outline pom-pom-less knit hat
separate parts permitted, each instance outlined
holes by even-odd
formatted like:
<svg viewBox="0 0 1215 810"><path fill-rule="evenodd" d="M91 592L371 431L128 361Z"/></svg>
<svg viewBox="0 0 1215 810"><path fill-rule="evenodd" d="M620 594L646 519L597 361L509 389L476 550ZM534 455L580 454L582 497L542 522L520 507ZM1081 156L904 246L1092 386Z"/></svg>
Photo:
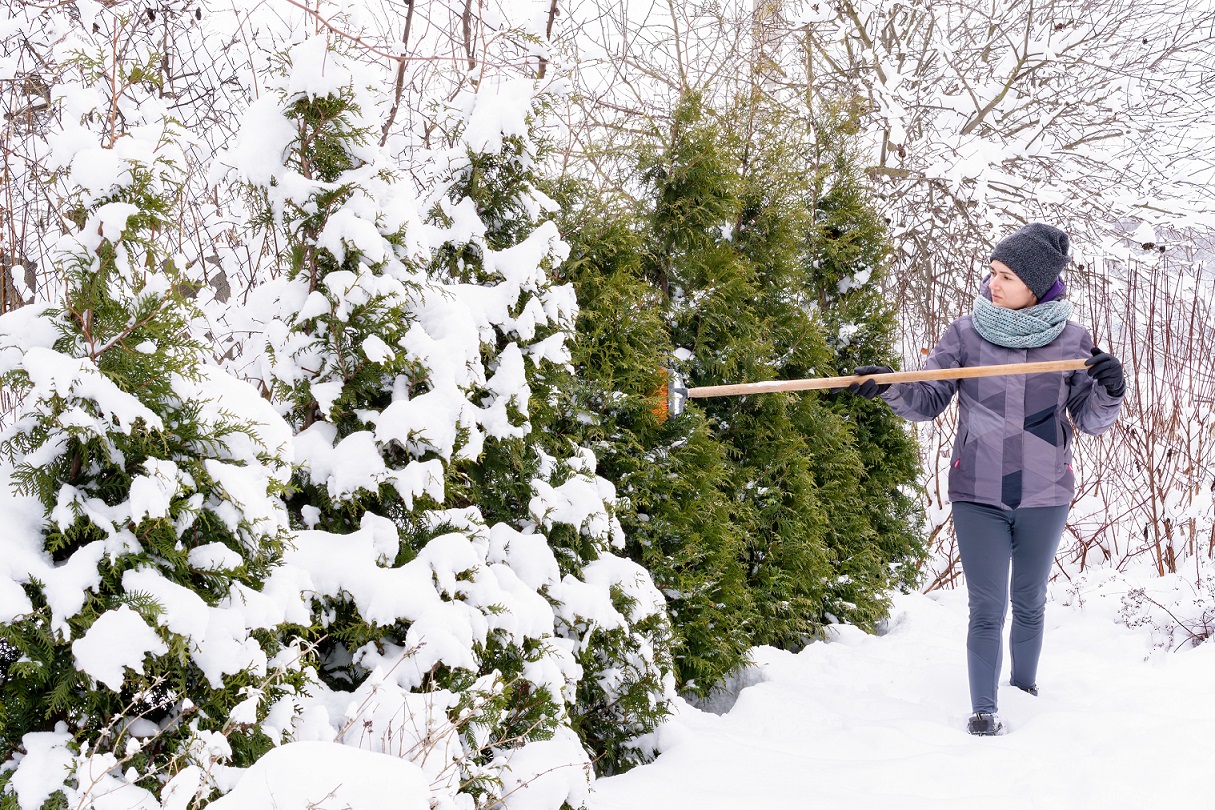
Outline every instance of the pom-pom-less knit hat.
<svg viewBox="0 0 1215 810"><path fill-rule="evenodd" d="M1067 234L1055 227L1041 223L1030 223L998 243L990 256L990 260L999 261L1008 266L1026 285L1038 300L1042 299L1058 278L1069 260L1069 238Z"/></svg>

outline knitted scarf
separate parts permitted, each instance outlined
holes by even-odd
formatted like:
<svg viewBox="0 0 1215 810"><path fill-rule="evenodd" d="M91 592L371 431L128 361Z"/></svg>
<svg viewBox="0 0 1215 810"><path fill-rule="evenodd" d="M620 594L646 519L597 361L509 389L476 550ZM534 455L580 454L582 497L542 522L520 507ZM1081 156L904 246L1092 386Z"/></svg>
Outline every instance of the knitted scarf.
<svg viewBox="0 0 1215 810"><path fill-rule="evenodd" d="M1019 310L1015 310L999 307L980 294L975 300L972 318L975 329L987 341L1006 348L1035 348L1047 345L1061 334L1072 311L1072 304L1066 300L1052 300Z"/></svg>

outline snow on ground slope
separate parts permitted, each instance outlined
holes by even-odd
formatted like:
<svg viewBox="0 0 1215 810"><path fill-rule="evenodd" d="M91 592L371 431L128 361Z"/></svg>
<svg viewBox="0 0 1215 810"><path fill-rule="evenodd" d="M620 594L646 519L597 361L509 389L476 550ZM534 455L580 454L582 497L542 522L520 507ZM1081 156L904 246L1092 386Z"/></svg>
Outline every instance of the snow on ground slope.
<svg viewBox="0 0 1215 810"><path fill-rule="evenodd" d="M1100 579L1078 590L1055 589L1047 608L1045 649L1039 672L1040 698L1009 687L1006 657L999 711L1010 733L996 738L973 738L963 731L969 710L965 666L966 598L964 591L898 596L886 635L870 637L851 627L837 628L832 642L814 644L797 655L765 647L755 652L756 665L732 709L720 716L681 703L676 716L660 730L661 755L654 763L596 783L592 810L780 810L784 808L1067 808L1215 808L1215 642L1173 652L1153 647L1147 631L1128 629L1116 620L1125 579Z"/></svg>

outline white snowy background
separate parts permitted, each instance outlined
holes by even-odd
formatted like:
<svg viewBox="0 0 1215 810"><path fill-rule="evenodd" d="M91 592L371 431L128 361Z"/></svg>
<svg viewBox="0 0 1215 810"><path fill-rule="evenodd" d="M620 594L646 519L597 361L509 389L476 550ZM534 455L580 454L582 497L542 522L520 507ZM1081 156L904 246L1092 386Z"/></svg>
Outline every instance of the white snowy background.
<svg viewBox="0 0 1215 810"><path fill-rule="evenodd" d="M738 699L722 714L680 703L674 718L659 732L662 755L653 763L597 782L591 805L596 810L651 808L715 810L768 807L892 808L1051 808L1211 808L1210 773L1215 741L1207 730L1215 715L1215 649L1208 643L1175 651L1154 644L1150 632L1125 628L1118 616L1127 589L1145 585L1126 575L1098 573L1050 591L1037 699L1009 686L1006 665L998 698L1007 734L989 738L971 737L964 729L970 711L965 667L966 599L964 589L898 596L885 634L870 636L845 626L833 628L831 641L813 644L796 654L765 648L756 651L756 662L731 689ZM1176 595L1168 583L1150 583L1158 598ZM724 695L714 709L721 713L735 696Z"/></svg>
<svg viewBox="0 0 1215 810"><path fill-rule="evenodd" d="M676 698L675 713L656 735L657 761L591 784L584 750L567 735L527 746L502 763L504 805L517 810L763 807L1201 808L1215 806L1209 773L1215 757L1215 646L1190 641L1209 634L1215 617L1213 580L1208 373L1190 391L1144 452L1158 463L1179 453L1194 463L1160 494L1151 526L1187 525L1192 543L1178 543L1171 571L1140 544L1144 519L1124 494L1088 490L1075 522L1095 559L1064 557L1051 591L1038 699L1005 687L1000 708L1010 733L990 740L966 736L965 589L898 595L884 632L872 637L842 625L798 654L758 648L753 665L701 708ZM1115 88L1083 83L1089 67L1116 73L1131 55L1114 45L1138 36L1132 5L1109 4L1122 39L1106 40L1076 26L1008 50L986 75L964 74L958 64L982 44L919 38L861 40L851 55L874 70L865 91L881 124L869 133L878 164L898 179L908 170L948 188L952 201L976 201L976 230L986 238L1020 215L1048 215L1075 205L1092 224L1084 254L1173 272L1191 302L1209 300L1210 273L1201 252L1167 261L1134 246L1168 242L1185 228L1212 229L1211 83L1197 38L1169 55L1168 70L1147 74L1137 61ZM486 620L477 606L510 604L510 630L521 637L552 636L557 617L539 589L608 627L626 622L605 597L608 583L632 582L645 610L661 601L631 564L609 555L581 581L560 581L552 554L535 538L467 516L463 531L431 546L409 567L388 571L377 564L391 545L373 518L344 540L339 561L321 531L297 534L283 567L237 611L211 610L149 577L130 576L167 605L166 622L199 642L199 662L215 676L258 661L248 631L306 615L301 593L349 594L367 616L410 617L432 660L457 659ZM324 6L316 17L278 0L255 4L203 4L195 51L248 60L240 94L200 98L197 105L254 103L223 125L192 130L178 169L217 187L216 203L177 247L186 265L199 267L206 331L236 377L273 377L256 352L228 351L278 317L308 307L226 234L247 214L223 178L268 182L283 140L261 72L274 53L296 46L292 90L320 91L338 81L324 56L325 20L392 52L398 16L371 2ZM446 709L442 696L409 694L429 660L385 661L359 695L318 694L273 721L293 738L245 772L210 774L225 791L218 810L427 808L455 752L442 750L421 764L392 754L410 742L360 739L356 724L379 713L390 727L402 702L425 728ZM657 115L677 89L661 78L710 71L730 51L724 11L572 4L552 33L545 28L549 2L516 2L480 9L488 32L512 22L538 41L557 40L561 49L520 51L534 69L537 54L551 59L545 91L590 88L608 103L597 111L571 104L566 113L572 144L595 115ZM381 147L416 184L394 213L409 222L428 203L426 182L451 158L418 147L427 103L467 122L466 140L483 149L520 130L538 86L501 77L470 95L465 78L443 87L437 60L418 66L395 101L403 109ZM432 290L412 346L447 384L429 405L394 415L447 458L459 426L507 430L493 413L472 413L460 390L475 363L479 330L531 328L503 320L504 307L482 288ZM97 190L156 144L155 123L166 111L149 95L118 149L99 149L69 115L49 139L8 132L9 183L60 170L55 182ZM58 616L78 610L81 590L95 585L98 548L53 569L38 544L42 514L32 499L10 495L9 470L0 466L0 614L7 620L29 607L18 583L43 578ZM136 406L54 353L30 306L5 317L0 336L0 372L23 364L41 390L74 390L104 399L119 422L138 416ZM133 612L118 608L73 647L81 668L102 683L114 683L163 643ZM59 16L11 1L0 31L9 45L26 35L66 52L92 19L105 24L106 5L80 0ZM614 540L593 458L580 458L584 474L560 491L545 487L534 512ZM356 461L371 435L336 448L320 427L289 450L339 494L379 474ZM20 810L36 810L71 762L60 736L33 738L13 783ZM827 12L825 5L772 4L786 30L865 31L904 12L881 2ZM159 801L103 779L112 762L79 761L77 768L99 767L99 790L79 797L80 807L185 810L203 775L184 771ZM291 432L248 384L216 369L198 394L259 421L265 446L284 449ZM920 246L958 235L913 183L887 196L896 239ZM147 469L121 513L97 509L96 519L110 525L164 513L179 482L166 466ZM524 286L542 255L560 255L560 236L541 227L528 249L499 259L505 279ZM262 480L240 481L233 467L230 491L245 513L269 525L284 519ZM521 367L538 356L563 361L559 344L530 345L489 380L503 399L523 397ZM1056 88L1041 98L1000 85L1019 58L1029 59ZM1076 108L1112 120L1095 147L1075 148ZM471 573L482 591L453 607L429 583ZM476 236L477 223L455 211L450 233L429 232L412 250ZM1121 314L1104 328L1119 353L1128 352L1145 323ZM572 680L568 656L556 655L530 677L560 690ZM441 52L448 20L434 6L414 34ZM54 280L14 275L23 299L53 301ZM1117 473L1116 454L1104 449L1079 465L1092 481ZM1019 136L985 141L972 121L1001 114ZM92 87L57 87L56 101L74 112L88 109ZM421 462L398 487L419 496L438 481ZM1209 3L1185 8L1186 38L1214 19ZM29 54L19 46L6 51L4 79L28 72ZM936 324L917 320L905 336L909 358ZM569 318L569 298L557 293L537 320ZM950 550L943 545L934 560L938 582L952 585ZM253 289L244 307L222 305L219 287ZM197 549L199 568L224 568L225 549ZM28 253L53 250L50 230L29 235ZM733 9L741 39L752 35L750 5ZM934 447L948 439L948 425L924 439L930 477ZM366 112L379 122L398 111L387 95ZM356 216L333 239L365 239ZM96 223L101 234L124 213L112 210ZM1035 114L1041 123L1027 131L1010 123ZM940 525L948 510L935 502L929 516ZM1153 37L1163 30L1158 19L1142 23ZM641 70L637 53L665 70ZM1150 370L1136 387L1154 392ZM389 87L395 64L380 63ZM1175 96L1155 95L1172 80Z"/></svg>

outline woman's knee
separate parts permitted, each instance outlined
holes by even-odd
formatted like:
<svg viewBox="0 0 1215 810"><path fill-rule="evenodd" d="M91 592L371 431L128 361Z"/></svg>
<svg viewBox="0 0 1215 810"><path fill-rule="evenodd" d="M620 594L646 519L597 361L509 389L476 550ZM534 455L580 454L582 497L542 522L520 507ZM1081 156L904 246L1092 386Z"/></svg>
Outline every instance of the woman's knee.
<svg viewBox="0 0 1215 810"><path fill-rule="evenodd" d="M1007 608L1004 603L993 600L983 600L977 601L971 600L969 612L969 623L972 630L993 630L998 631L1003 628L1007 614Z"/></svg>
<svg viewBox="0 0 1215 810"><path fill-rule="evenodd" d="M1014 627L1020 629L1023 634L1033 634L1040 633L1044 625L1044 610L1029 611L1021 610L1013 610L1013 623Z"/></svg>
<svg viewBox="0 0 1215 810"><path fill-rule="evenodd" d="M1011 607L1015 619L1040 619L1044 616L1047 591L1045 583L1027 588L1013 588L1011 594Z"/></svg>

